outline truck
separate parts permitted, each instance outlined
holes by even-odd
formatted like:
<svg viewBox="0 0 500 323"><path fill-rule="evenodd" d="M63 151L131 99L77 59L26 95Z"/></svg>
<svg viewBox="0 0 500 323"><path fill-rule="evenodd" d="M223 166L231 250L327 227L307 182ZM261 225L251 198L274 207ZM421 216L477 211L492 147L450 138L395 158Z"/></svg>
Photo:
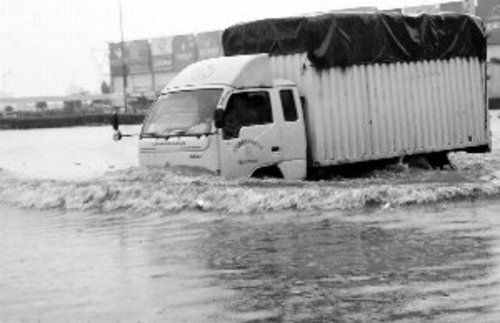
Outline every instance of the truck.
<svg viewBox="0 0 500 323"><path fill-rule="evenodd" d="M330 169L334 166L416 156L444 156L453 151L486 152L491 150L486 84L486 39L482 22L473 16L456 14L407 16L396 14L329 13L316 15L262 20L234 25L224 30L222 38L224 56L197 62L187 67L169 82L145 118L139 137L139 165L166 167L184 166L206 170L230 179L255 176L276 176L288 179L304 179L319 169Z"/></svg>

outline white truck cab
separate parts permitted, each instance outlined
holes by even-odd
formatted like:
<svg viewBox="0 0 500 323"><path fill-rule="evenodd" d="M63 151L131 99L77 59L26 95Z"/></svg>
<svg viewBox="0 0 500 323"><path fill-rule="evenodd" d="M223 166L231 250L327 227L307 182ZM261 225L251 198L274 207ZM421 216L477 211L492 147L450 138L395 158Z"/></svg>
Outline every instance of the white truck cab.
<svg viewBox="0 0 500 323"><path fill-rule="evenodd" d="M144 122L139 141L140 164L144 166L184 166L204 169L230 178L269 175L282 176L287 179L304 179L309 169L311 175L333 170L334 166L386 160L401 161L425 157L433 167L442 167L449 163L447 153L457 151L480 153L492 151L488 117L486 70L486 39L481 22L469 15L423 15L416 17L397 15L357 13L343 14L333 13L282 19L270 19L231 26L224 31L222 41L225 57L198 62L181 71L166 87Z"/></svg>
<svg viewBox="0 0 500 323"><path fill-rule="evenodd" d="M139 161L141 166L157 166L162 167L181 166L207 170L221 175L228 179L246 177L254 175L277 175L289 179L304 179L307 171L306 138L303 113L299 93L296 85L290 81L273 79L271 74L270 57L266 54L214 58L196 63L182 71L168 84L148 114L141 129L139 144Z"/></svg>

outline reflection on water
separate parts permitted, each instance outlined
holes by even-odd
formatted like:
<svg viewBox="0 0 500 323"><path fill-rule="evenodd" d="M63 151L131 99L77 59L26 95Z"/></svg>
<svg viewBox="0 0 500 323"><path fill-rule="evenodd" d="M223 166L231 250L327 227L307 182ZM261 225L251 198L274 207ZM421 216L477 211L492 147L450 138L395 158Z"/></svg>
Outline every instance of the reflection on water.
<svg viewBox="0 0 500 323"><path fill-rule="evenodd" d="M319 213L273 213L246 215L224 215L196 212L148 215L27 212L0 206L0 263L0 321L32 321L49 322L68 321L115 322L180 322L288 321L292 322L331 321L482 321L497 322L500 318L500 262L498 255L500 248L500 203L484 202L480 204L441 205L430 208Z"/></svg>
<svg viewBox="0 0 500 323"><path fill-rule="evenodd" d="M453 317L482 317L493 312L492 306L500 301L499 295L489 294L496 287L499 276L492 276L493 257L491 253L492 233L487 224L470 229L468 223L475 224L476 209L464 209L458 217L445 211L433 213L423 223L401 223L407 220L405 216L413 217L419 214L401 214L385 220L385 214L379 214L373 219L372 214L361 217L312 216L312 220L300 220L311 216L293 216L293 220L266 223L244 222L225 222L212 228L210 237L203 242L204 250L209 254L207 265L214 270L229 269L233 271L219 275L222 284L228 288L239 291L238 299L232 303L232 308L239 312L266 311L274 320L281 321L349 321L449 319ZM434 223L442 226L440 230L433 230ZM466 219L459 219L466 214Z"/></svg>

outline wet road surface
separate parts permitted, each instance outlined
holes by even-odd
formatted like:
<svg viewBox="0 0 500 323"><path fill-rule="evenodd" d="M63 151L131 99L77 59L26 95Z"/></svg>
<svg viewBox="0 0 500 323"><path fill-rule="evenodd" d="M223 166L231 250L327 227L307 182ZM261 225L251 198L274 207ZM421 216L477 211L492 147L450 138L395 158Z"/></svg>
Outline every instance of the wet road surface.
<svg viewBox="0 0 500 323"><path fill-rule="evenodd" d="M0 322L318 322L363 322L384 321L407 322L437 321L442 322L500 322L500 202L483 201L474 203L444 204L415 208L377 208L371 210L327 213L295 212L237 215L187 211L174 214L157 213L146 215L50 211L27 211L0 205Z"/></svg>

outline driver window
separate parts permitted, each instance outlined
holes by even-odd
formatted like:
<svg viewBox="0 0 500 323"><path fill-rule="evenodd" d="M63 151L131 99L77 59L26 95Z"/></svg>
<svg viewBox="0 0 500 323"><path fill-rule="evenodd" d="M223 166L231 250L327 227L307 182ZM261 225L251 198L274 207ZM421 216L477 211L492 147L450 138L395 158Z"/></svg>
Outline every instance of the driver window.
<svg viewBox="0 0 500 323"><path fill-rule="evenodd" d="M226 139L238 138L240 129L243 127L248 126L268 124L273 122L272 113L272 109L269 94L267 91L258 91L256 92L245 92L233 94L228 101L225 114L225 125L223 129L223 138Z"/></svg>

